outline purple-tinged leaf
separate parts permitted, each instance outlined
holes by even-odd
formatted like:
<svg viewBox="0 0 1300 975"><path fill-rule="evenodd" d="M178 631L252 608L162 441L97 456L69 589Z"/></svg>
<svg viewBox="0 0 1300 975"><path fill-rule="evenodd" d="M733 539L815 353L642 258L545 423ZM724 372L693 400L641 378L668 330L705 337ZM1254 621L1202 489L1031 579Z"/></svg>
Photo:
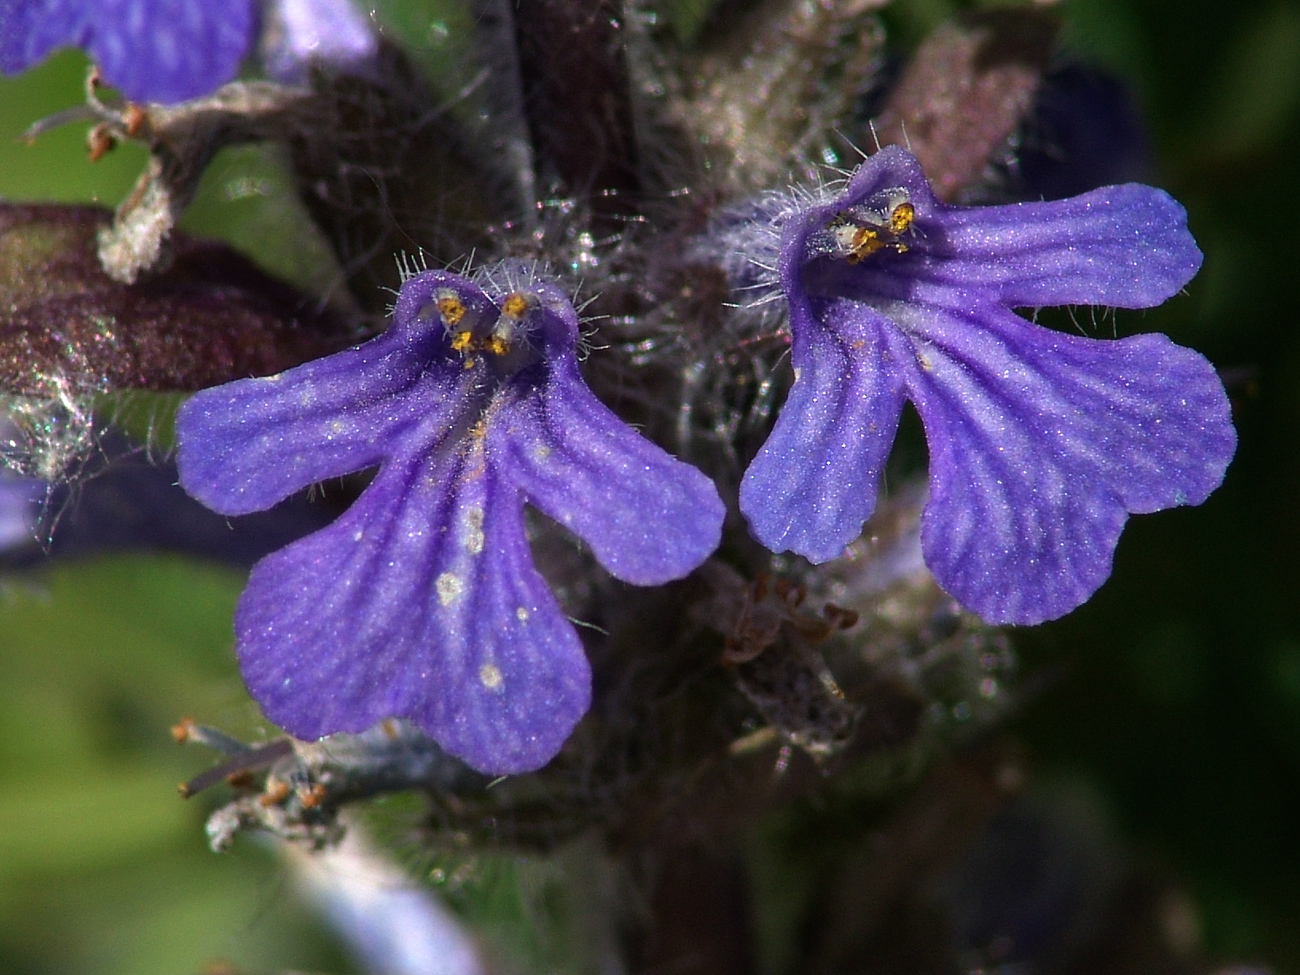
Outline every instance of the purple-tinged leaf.
<svg viewBox="0 0 1300 975"><path fill-rule="evenodd" d="M6 204L0 210L0 383L10 392L49 397L61 389L90 392L115 389L190 390L242 377L274 373L342 345L343 324L291 287L261 272L249 261L223 245L176 235L174 261L162 274L129 286L112 280L102 270L96 251L96 232L109 223L109 214L94 207Z"/></svg>
<svg viewBox="0 0 1300 975"><path fill-rule="evenodd" d="M940 198L951 201L982 177L993 153L1016 129L1032 105L1042 75L1055 44L1060 21L1053 13L1041 10L1007 9L972 13L941 25L915 52L874 127L880 144L906 144L919 160Z"/></svg>

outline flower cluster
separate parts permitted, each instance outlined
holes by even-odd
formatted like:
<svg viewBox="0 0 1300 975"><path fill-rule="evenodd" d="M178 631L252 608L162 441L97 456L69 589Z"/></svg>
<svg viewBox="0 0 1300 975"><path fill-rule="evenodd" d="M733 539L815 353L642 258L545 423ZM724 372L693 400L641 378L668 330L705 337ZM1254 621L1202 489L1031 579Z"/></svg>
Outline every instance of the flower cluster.
<svg viewBox="0 0 1300 975"><path fill-rule="evenodd" d="M795 382L771 435L745 474L739 503L756 538L773 551L791 550L817 563L837 557L870 515L904 401L913 401L925 426L930 453L930 494L921 529L926 562L942 587L989 622L1030 624L1061 616L1086 600L1109 575L1114 550L1127 515L1201 502L1219 485L1236 446L1224 389L1209 361L1155 333L1109 342L1051 331L1015 315L1012 308L1081 303L1130 308L1152 307L1179 291L1199 269L1201 256L1186 228L1183 209L1159 189L1130 184L1102 188L1064 201L967 208L938 202L911 154L890 146L863 163L840 195L785 209L763 230L778 243L779 287L788 303Z"/></svg>
<svg viewBox="0 0 1300 975"><path fill-rule="evenodd" d="M388 716L408 717L449 751L481 770L502 774L536 768L553 756L589 704L590 676L581 644L531 560L522 511L524 499L577 535L613 577L642 586L684 577L717 547L725 510L710 480L631 430L592 395L577 371L578 316L562 291L521 264L486 271L477 283L452 273L425 271L404 283L387 332L360 346L271 377L241 381L195 394L178 415L180 482L185 489L218 512L234 515L265 509L308 484L379 465L378 473L354 505L332 525L269 556L255 567L236 613L237 650L246 683L271 719L302 739L362 729Z"/></svg>
<svg viewBox="0 0 1300 975"><path fill-rule="evenodd" d="M526 501L576 535L614 578L645 586L685 577L718 548L727 511L711 480L628 427L589 390L577 368L578 317L562 285L509 261L466 276L430 270L404 281L387 331L367 343L271 377L241 380L197 393L178 415L180 484L197 499L226 516L260 511L321 480L377 468L373 481L340 519L257 563L236 613L237 649L246 683L271 719L302 739L363 729L385 717L406 717L471 766L498 774L538 768L555 754L590 703L591 678L581 642L532 562L522 507ZM762 546L820 563L840 557L870 518L905 402L918 410L929 442L929 495L920 532L925 562L944 591L989 623L1033 624L1081 605L1105 580L1127 515L1202 502L1221 481L1236 444L1225 391L1209 362L1158 334L1105 341L1044 329L1015 312L1047 305L1157 306L1195 275L1201 259L1180 206L1161 191L1133 184L1104 187L1066 200L966 208L939 202L912 154L892 146L867 159L842 188L770 195L733 207L731 220L685 245L683 268L703 260L737 292L764 288L788 329L794 380L769 436L741 478L737 508ZM351 0L241 0L220 6L185 0L21 0L0 7L0 71L21 70L64 43L86 46L108 80L134 100L179 101L226 83L253 52L276 79L300 82L313 62L354 68L374 58L377 41ZM591 173L577 165L569 181L581 184ZM571 267L600 265L590 253Z"/></svg>
<svg viewBox="0 0 1300 975"><path fill-rule="evenodd" d="M724 511L709 480L634 433L593 397L576 370L577 315L557 286L513 265L487 271L480 284L446 272L425 272L404 284L389 331L364 345L285 373L198 393L179 415L181 485L227 515L261 510L313 482L380 464L374 482L339 522L269 557L255 568L237 614L238 650L246 681L271 718L302 738L362 728L387 715L406 716L477 768L500 772L534 768L553 755L588 704L589 674L579 642L531 563L520 508L525 499L577 534L615 577L643 585L688 574L717 546ZM904 401L916 403L931 443L930 492L921 530L925 560L942 587L988 621L1032 624L1070 611L1104 582L1127 514L1201 502L1221 480L1236 443L1222 386L1208 361L1156 334L1107 342L1050 331L1015 315L1010 308L1081 302L1146 308L1178 291L1201 262L1179 206L1159 190L1134 185L1109 187L1057 203L967 209L937 202L912 156L892 147L866 161L839 196L778 212L758 235L778 242L779 285L788 304L795 381L770 436L744 476L738 501L755 537L773 551L791 550L817 563L838 557L869 518Z"/></svg>
<svg viewBox="0 0 1300 975"><path fill-rule="evenodd" d="M132 100L173 103L204 95L232 79L258 40L259 26L266 70L276 80L299 81L311 62L343 66L360 64L373 55L377 43L365 19L349 0L271 0L262 10L251 0L208 3L192 0L17 0L0 5L0 71L12 73L37 64L56 48L70 45L84 48L99 66L104 78Z"/></svg>

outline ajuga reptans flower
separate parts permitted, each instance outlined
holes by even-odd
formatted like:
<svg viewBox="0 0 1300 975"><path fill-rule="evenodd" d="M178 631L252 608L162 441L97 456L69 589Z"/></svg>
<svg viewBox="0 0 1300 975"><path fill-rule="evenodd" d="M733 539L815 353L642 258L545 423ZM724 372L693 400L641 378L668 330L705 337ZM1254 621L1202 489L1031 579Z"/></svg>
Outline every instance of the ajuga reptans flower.
<svg viewBox="0 0 1300 975"><path fill-rule="evenodd" d="M482 771L502 773L535 769L554 755L590 702L590 674L580 641L532 563L523 520L524 499L575 533L615 578L648 586L685 576L718 545L724 509L710 480L631 430L595 398L577 372L577 314L559 289L521 265L504 265L474 282L453 273L426 271L403 284L388 331L362 345L269 378L244 380L197 393L178 414L178 462L182 486L214 510L233 515L265 509L295 491L324 479L379 465L372 484L336 523L267 557L254 568L236 613L237 650L244 679L268 716L298 738L360 730L390 715L409 718L450 752Z"/></svg>
<svg viewBox="0 0 1300 975"><path fill-rule="evenodd" d="M221 0L8 0L0 5L0 72L13 73L37 64L56 48L67 46L83 47L102 70L104 79L133 100L173 103L207 94L232 79L254 46L259 27L265 29L261 41L266 70L276 80L301 81L310 62L346 67L362 64L375 53L376 42L367 21L349 0Z"/></svg>
<svg viewBox="0 0 1300 975"><path fill-rule="evenodd" d="M1062 201L973 208L946 205L935 198L914 157L892 146L866 160L840 195L779 213L779 284L788 303L795 381L774 428L743 478L739 502L755 536L773 551L791 550L819 563L837 557L870 515L904 401L913 401L924 424L930 453L930 493L921 528L925 560L942 587L989 622L1030 624L1060 616L1084 602L1108 576L1116 543L1128 514L1202 502L1219 483L1236 446L1226 394L1209 361L1155 333L1106 342L1052 331L1015 314L1011 309L1078 303L1133 308L1153 307L1180 290L1201 262L1180 206L1160 190L1133 184L1106 187Z"/></svg>
<svg viewBox="0 0 1300 975"><path fill-rule="evenodd" d="M257 15L250 0L206 4L192 0L17 0L0 8L0 70L9 73L31 67L57 47L82 46L100 67L107 81L135 100L174 102L204 94L233 78L250 45Z"/></svg>

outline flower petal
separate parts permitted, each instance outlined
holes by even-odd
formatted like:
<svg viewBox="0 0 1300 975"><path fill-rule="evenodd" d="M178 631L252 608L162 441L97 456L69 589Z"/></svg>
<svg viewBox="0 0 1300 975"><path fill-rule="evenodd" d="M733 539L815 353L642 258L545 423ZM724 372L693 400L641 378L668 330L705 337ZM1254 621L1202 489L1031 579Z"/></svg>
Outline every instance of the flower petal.
<svg viewBox="0 0 1300 975"><path fill-rule="evenodd" d="M1198 271L1202 256L1186 226L1186 211L1164 191L1136 184L1109 186L1065 200L990 207L950 206L936 200L915 158L898 147L887 147L869 158L853 176L842 199L807 209L788 231L782 252L782 273L788 295L812 262L811 293L869 300L875 295L902 295L921 302L929 299L931 290L983 289L983 296L1011 308L1078 303L1138 308L1155 306L1179 291ZM914 222L901 239L908 248L904 254L886 248L855 264L807 252L808 239L836 215L893 188L901 188L915 208Z"/></svg>
<svg viewBox="0 0 1300 975"><path fill-rule="evenodd" d="M427 329L423 349L410 331L394 328L368 343L269 377L242 380L198 392L177 412L178 463L180 482L187 492L217 512L233 515L266 509L293 492L320 481L374 466L392 450L394 435L435 416L449 432L464 409L465 388L474 377L429 363L443 330L436 322Z"/></svg>
<svg viewBox="0 0 1300 975"><path fill-rule="evenodd" d="M892 325L866 305L843 299L792 300L793 363L797 377L770 436L749 467L741 483L739 503L755 538L774 552L791 550L817 563L837 557L858 534L874 509L879 477L893 441L904 398L902 385L906 363L898 363L896 345L909 360L908 348Z"/></svg>
<svg viewBox="0 0 1300 975"><path fill-rule="evenodd" d="M1177 293L1198 271L1203 258L1187 228L1185 209L1161 190L1135 183L1105 187L1065 200L981 208L939 207L929 228L918 222L918 232L925 236L917 249L926 256L909 265L907 273L921 280L968 288L983 287L1007 307L1031 307L1077 303L1133 308L1153 307Z"/></svg>
<svg viewBox="0 0 1300 975"><path fill-rule="evenodd" d="M268 76L283 83L298 84L305 82L313 65L339 70L357 69L372 61L377 53L378 42L368 19L351 0L274 0L265 14L274 29L264 29L264 46L262 60Z"/></svg>
<svg viewBox="0 0 1300 975"><path fill-rule="evenodd" d="M14 0L0 5L0 71L7 73L18 72L36 64L55 48L64 45L76 44L83 35L88 21L88 11L85 4L74 0Z"/></svg>
<svg viewBox="0 0 1300 975"><path fill-rule="evenodd" d="M105 80L135 101L177 102L206 94L233 79L250 45L255 19L250 0L230 0L224 3L204 3L193 0L20 0L0 5L0 71L13 72L35 65L57 46L83 46L101 69Z"/></svg>
<svg viewBox="0 0 1300 975"><path fill-rule="evenodd" d="M228 0L219 4L192 0L86 0L90 18L88 36L74 40L87 46L107 82L119 88L129 98L140 101L177 102L206 94L233 79L250 45L255 18L250 0Z"/></svg>
<svg viewBox="0 0 1300 975"><path fill-rule="evenodd" d="M725 509L712 482L698 470L673 458L660 447L636 433L591 393L581 378L571 353L552 359L547 379L537 392L521 396L492 416L488 451L504 477L516 482L531 503L583 539L603 566L615 577L639 585L654 585L685 576L707 558L719 544Z"/></svg>
<svg viewBox="0 0 1300 975"><path fill-rule="evenodd" d="M1085 601L1109 575L1114 548L1128 512L1148 512L1182 504L1200 504L1220 482L1236 446L1225 392L1212 366L1201 356L1153 333L1116 341L1098 341L1037 328L1012 313L971 300L964 312L901 304L890 312L905 328L916 352L907 386L923 420L930 449L931 496L922 522L925 557L941 586L989 622L1031 624L1058 617Z"/></svg>
<svg viewBox="0 0 1300 975"><path fill-rule="evenodd" d="M522 504L515 487L501 481L485 463L481 448L386 465L366 492L334 525L264 559L254 570L236 613L237 647L244 679L269 718L300 738L312 738L339 731L358 731L386 717L408 717L448 751L488 774L518 773L540 767L554 755L589 704L590 674L581 643L532 564L522 522Z"/></svg>

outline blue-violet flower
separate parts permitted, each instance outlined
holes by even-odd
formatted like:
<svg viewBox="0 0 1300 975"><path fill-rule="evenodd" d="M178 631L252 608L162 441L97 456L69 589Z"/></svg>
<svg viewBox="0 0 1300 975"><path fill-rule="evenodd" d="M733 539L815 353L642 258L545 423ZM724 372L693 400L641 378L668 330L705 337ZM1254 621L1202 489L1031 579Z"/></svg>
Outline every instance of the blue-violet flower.
<svg viewBox="0 0 1300 975"><path fill-rule="evenodd" d="M364 74L378 53L378 39L368 19L351 0L274 0L266 12L260 45L262 65L270 78L286 84L304 84L312 66L323 66L332 70Z"/></svg>
<svg viewBox="0 0 1300 975"><path fill-rule="evenodd" d="M1074 303L1140 308L1158 304L1186 285L1202 261L1178 204L1162 191L1135 184L1111 186L1058 202L967 208L937 201L914 156L890 146L865 161L840 196L789 209L781 218L777 273L789 307L794 383L770 436L743 477L739 503L756 538L773 551L791 550L819 563L835 557L857 536L874 507L879 481L905 399L916 404L930 450L930 493L921 524L924 557L940 586L989 622L1030 624L1061 616L1086 600L1109 575L1114 550L1128 514L1202 502L1221 481L1236 446L1225 390L1208 360L1156 333L1105 342L1042 328L1010 310Z"/></svg>
<svg viewBox="0 0 1300 975"><path fill-rule="evenodd" d="M180 484L206 505L229 516L262 510L313 482L379 465L373 481L336 523L263 559L253 570L236 612L237 652L245 681L269 718L300 738L360 730L390 715L409 718L450 752L486 773L512 773L537 768L553 756L590 703L590 671L578 636L532 563L522 512L524 499L580 537L613 577L645 586L683 577L718 545L725 510L710 480L627 427L589 391L577 370L577 313L559 289L520 264L484 270L476 283L450 272L427 271L404 282L389 330L367 343L275 376L241 381L199 392L177 414Z"/></svg>
<svg viewBox="0 0 1300 975"><path fill-rule="evenodd" d="M257 17L251 0L211 3L194 0L16 0L0 7L0 71L11 73L33 66L58 46L84 47L100 68L105 80L136 101L178 102L210 92L233 78L248 50Z"/></svg>
<svg viewBox="0 0 1300 975"><path fill-rule="evenodd" d="M314 63L340 69L362 68L374 55L378 44L366 17L348 0L227 0L218 3L201 0L7 0L0 4L0 73L14 73L35 65L57 47L76 46L86 50L99 67L105 80L136 101L175 103L207 94L234 78L242 62L252 49L256 32L266 27L261 43L267 73L274 79L295 84L305 78L307 66Z"/></svg>

